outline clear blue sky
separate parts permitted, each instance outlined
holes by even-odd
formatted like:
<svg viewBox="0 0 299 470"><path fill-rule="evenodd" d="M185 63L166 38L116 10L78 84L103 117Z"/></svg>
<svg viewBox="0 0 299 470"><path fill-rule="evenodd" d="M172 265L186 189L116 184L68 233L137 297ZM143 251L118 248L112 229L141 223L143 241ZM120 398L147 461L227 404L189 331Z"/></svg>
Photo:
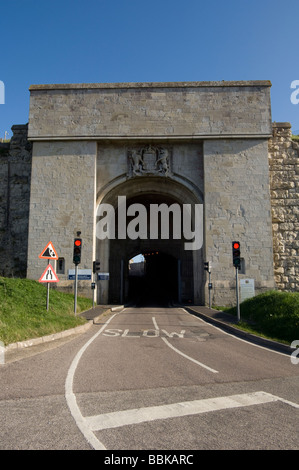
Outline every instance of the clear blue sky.
<svg viewBox="0 0 299 470"><path fill-rule="evenodd" d="M298 0L213 0L58 0L1 0L0 32L1 46L0 79L5 85L5 104L0 104L0 138L7 130L11 136L11 125L28 123L29 103L29 89L30 84L59 83L194 81L217 80L271 80L272 121L290 121L294 131L299 129L299 106L291 103L291 82L299 79L298 47L299 43L299 9Z"/></svg>

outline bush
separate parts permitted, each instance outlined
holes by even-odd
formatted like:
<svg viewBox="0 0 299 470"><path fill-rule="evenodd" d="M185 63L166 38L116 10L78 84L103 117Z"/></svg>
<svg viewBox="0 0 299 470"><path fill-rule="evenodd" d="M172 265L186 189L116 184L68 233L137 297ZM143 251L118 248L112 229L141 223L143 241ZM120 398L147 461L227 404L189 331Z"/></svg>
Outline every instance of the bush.
<svg viewBox="0 0 299 470"><path fill-rule="evenodd" d="M268 336L280 340L290 342L299 338L299 292L292 292L268 291L268 292L258 295L241 303L240 308L241 319L253 324L255 330ZM226 312L236 314L236 307Z"/></svg>

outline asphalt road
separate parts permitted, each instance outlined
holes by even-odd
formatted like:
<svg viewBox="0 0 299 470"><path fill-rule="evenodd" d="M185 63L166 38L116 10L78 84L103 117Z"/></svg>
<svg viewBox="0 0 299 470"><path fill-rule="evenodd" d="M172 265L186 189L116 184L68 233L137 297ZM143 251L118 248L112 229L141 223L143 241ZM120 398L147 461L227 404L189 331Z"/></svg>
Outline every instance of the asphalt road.
<svg viewBox="0 0 299 470"><path fill-rule="evenodd" d="M298 415L299 411L299 365L292 364L289 356L256 346L228 334L179 308L129 308L103 317L85 333L47 346L30 348L23 357L8 357L6 363L0 366L0 449L72 449L143 450L150 449L175 451L233 449L299 449Z"/></svg>

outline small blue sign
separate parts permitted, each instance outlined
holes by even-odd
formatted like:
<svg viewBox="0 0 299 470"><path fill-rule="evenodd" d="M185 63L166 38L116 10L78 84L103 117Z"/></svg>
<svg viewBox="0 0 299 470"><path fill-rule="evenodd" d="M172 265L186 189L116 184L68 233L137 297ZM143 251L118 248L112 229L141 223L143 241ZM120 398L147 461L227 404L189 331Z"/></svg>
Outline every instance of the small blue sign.
<svg viewBox="0 0 299 470"><path fill-rule="evenodd" d="M109 273L107 272L101 272L103 273L98 273L98 280L109 280Z"/></svg>
<svg viewBox="0 0 299 470"><path fill-rule="evenodd" d="M82 275L78 274L78 280L91 280L91 275ZM75 275L69 275L68 278L68 280L75 280Z"/></svg>
<svg viewBox="0 0 299 470"><path fill-rule="evenodd" d="M78 280L91 280L92 278L92 273L90 269L78 269ZM75 269L70 269L68 272L68 280L75 280Z"/></svg>

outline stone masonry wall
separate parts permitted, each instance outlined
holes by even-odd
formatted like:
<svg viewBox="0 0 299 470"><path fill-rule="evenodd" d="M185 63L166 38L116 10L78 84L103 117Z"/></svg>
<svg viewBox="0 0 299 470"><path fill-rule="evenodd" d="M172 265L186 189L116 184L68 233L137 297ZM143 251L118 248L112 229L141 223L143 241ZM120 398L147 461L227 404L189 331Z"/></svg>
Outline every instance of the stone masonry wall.
<svg viewBox="0 0 299 470"><path fill-rule="evenodd" d="M246 274L240 274L240 279L251 278L255 280L255 290L256 294L275 288L273 268L272 231L271 210L269 189L268 142L263 139L217 139L204 141L204 181L206 250L205 259L211 261L213 286L212 295L212 303L220 305L234 305L235 299L235 270L232 264L232 240L239 240L241 245L241 253L245 260Z"/></svg>
<svg viewBox="0 0 299 470"><path fill-rule="evenodd" d="M58 273L59 283L59 289L73 289L73 281L68 281L68 270L74 268L73 259L73 240L79 230L83 239L82 258L80 269L91 269L94 258L95 238L95 229L94 222L96 194L95 186L97 146L95 142L78 141L80 142L34 142L32 156L32 174L30 204L27 275L28 278L38 280L47 265L47 260L39 259L39 255L49 241L53 243L59 258L63 258L65 262L65 268L64 273ZM91 295L90 282L86 281L80 281L78 291L82 294Z"/></svg>
<svg viewBox="0 0 299 470"><path fill-rule="evenodd" d="M31 153L32 145L27 139L27 125L16 125L12 127L13 135L10 144L1 144L0 147L0 275L9 276L22 277L26 277L27 261L28 231L30 191L31 173Z"/></svg>
<svg viewBox="0 0 299 470"><path fill-rule="evenodd" d="M88 84L32 85L30 91L29 136L32 140L75 139L132 138L191 138L209 136L269 136L271 131L270 81L252 81L230 82L145 83L107 84Z"/></svg>
<svg viewBox="0 0 299 470"><path fill-rule="evenodd" d="M269 159L270 181L272 216L274 263L274 269L276 285L279 290L298 291L299 281L299 213L298 196L299 174L299 144L292 140L291 124L287 123L273 123L273 136L269 141Z"/></svg>

